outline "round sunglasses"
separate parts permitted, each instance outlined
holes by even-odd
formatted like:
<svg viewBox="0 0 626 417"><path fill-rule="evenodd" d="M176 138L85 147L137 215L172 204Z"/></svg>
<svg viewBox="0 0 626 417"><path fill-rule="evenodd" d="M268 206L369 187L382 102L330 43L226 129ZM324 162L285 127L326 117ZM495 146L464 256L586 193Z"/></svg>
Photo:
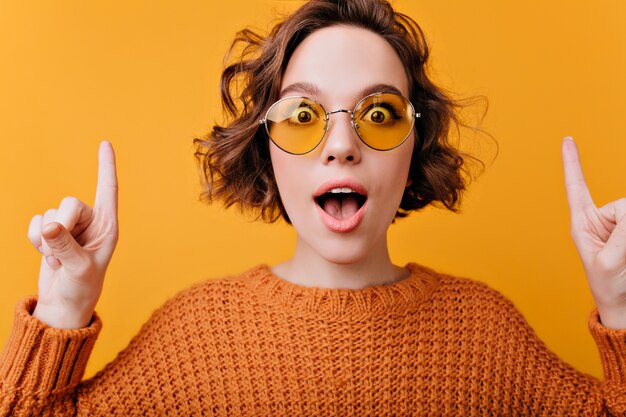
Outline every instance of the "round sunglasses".
<svg viewBox="0 0 626 417"><path fill-rule="evenodd" d="M351 124L361 141L372 149L383 151L390 150L401 145L409 136L414 126L415 119L421 117L421 113L416 113L410 101L401 95L394 93L378 92L366 96L357 103L353 110L340 109L329 112L319 103L307 97L296 96L283 98L274 103L267 111L265 117L259 122L264 125L269 137L276 146L287 153L299 155L309 153L318 146L326 134L329 124L329 115L337 113L348 113L351 117Z"/></svg>

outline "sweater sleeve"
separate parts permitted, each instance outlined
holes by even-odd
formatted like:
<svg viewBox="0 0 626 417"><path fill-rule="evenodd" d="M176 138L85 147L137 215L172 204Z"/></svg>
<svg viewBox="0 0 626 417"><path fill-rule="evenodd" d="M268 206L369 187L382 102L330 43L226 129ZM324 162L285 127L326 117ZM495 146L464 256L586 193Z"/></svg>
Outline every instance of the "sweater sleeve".
<svg viewBox="0 0 626 417"><path fill-rule="evenodd" d="M607 407L614 416L626 416L626 329L620 330L608 329L601 324L599 315L597 310L594 310L590 316L589 323L589 329L597 344L604 372L604 380L602 384L603 396Z"/></svg>
<svg viewBox="0 0 626 417"><path fill-rule="evenodd" d="M35 296L20 301L16 307L14 324L7 343L0 359L0 416L42 415L54 402L62 406L55 411L60 411L59 415L75 415L75 409L71 394L77 387L83 376L87 362L102 325L101 321L95 312L89 325L85 328L68 330L51 328L31 315L37 303Z"/></svg>
<svg viewBox="0 0 626 417"><path fill-rule="evenodd" d="M596 343L604 369L604 378L600 379L580 371L562 359L544 343L510 299L483 283L455 280L444 277L440 296L435 296L436 304L449 311L452 304L454 314L448 317L443 328L459 328L454 345L461 349L455 356L453 375L462 381L459 398L474 400L480 410L489 410L490 415L525 416L545 416L626 417L626 330L612 330L602 325L596 309L588 318L588 327Z"/></svg>
<svg viewBox="0 0 626 417"><path fill-rule="evenodd" d="M86 328L72 330L63 330L51 328L31 315L37 300L31 297L19 303L16 310L14 326L0 362L0 417L51 416L96 416L194 415L197 411L210 407L198 391L198 379L194 373L194 360L190 359L188 351L196 348L197 336L200 332L193 314L203 302L193 291L201 286L192 287L171 298L154 311L124 349L92 378L82 380L86 364L102 325L96 314Z"/></svg>
<svg viewBox="0 0 626 417"><path fill-rule="evenodd" d="M503 399L508 406L506 415L561 416L626 417L626 330L614 330L604 327L600 322L597 311L593 311L587 323L597 345L604 370L604 377L601 381L590 375L580 372L560 358L543 343L518 310L506 299L505 306L501 305L493 311L500 313L499 317L491 316L495 326L488 329L491 338L498 347L493 359L495 368L493 372L500 387L495 387L497 391L508 392L512 399Z"/></svg>

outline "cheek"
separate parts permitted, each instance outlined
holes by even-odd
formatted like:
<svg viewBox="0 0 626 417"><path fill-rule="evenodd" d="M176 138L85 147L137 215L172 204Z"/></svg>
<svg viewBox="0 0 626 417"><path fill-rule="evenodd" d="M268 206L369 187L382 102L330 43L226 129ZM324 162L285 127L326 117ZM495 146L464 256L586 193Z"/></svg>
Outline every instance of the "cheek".
<svg viewBox="0 0 626 417"><path fill-rule="evenodd" d="M278 187L278 189L282 199L284 194L283 190L288 187L289 180L288 182L289 176L285 174L289 172L288 162L283 154L274 145L270 143L270 154L274 177Z"/></svg>
<svg viewBox="0 0 626 417"><path fill-rule="evenodd" d="M409 138L408 140L397 148L392 150L387 154L382 162L383 166L380 167L388 178L395 186L403 188L407 187L408 176L412 158L412 154L414 149L414 138Z"/></svg>
<svg viewBox="0 0 626 417"><path fill-rule="evenodd" d="M280 197L284 207L291 219L295 213L293 211L294 203L302 199L298 195L298 191L302 189L300 182L301 182L302 174L298 172L302 164L295 160L295 156L287 154L279 149L274 145L270 143L270 155L275 179L277 184Z"/></svg>
<svg viewBox="0 0 626 417"><path fill-rule="evenodd" d="M376 170L382 177L380 182L383 186L382 194L384 197L384 204L389 212L395 214L400 204L406 188L411 182L408 176L412 157L413 145L412 140L411 143L406 143L391 152L378 166Z"/></svg>

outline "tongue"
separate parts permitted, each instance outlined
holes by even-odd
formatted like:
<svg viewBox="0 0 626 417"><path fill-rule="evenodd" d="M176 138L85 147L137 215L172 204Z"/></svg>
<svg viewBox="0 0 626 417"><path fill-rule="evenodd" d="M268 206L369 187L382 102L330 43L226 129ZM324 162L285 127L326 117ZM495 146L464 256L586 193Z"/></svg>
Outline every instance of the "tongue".
<svg viewBox="0 0 626 417"><path fill-rule="evenodd" d="M330 215L338 220L343 220L351 217L357 212L359 208L358 203L356 197L350 194L348 194L342 197L335 197L333 196L326 199L323 206L324 211Z"/></svg>

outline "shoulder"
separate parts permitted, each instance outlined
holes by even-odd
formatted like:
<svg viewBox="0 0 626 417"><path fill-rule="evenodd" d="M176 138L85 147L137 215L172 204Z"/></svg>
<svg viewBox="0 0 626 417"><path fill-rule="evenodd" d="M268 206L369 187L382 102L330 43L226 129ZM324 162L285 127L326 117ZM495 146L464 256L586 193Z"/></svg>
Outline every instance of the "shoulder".
<svg viewBox="0 0 626 417"><path fill-rule="evenodd" d="M414 273L427 277L432 281L436 282L436 290L433 295L445 299L451 298L458 302L473 300L480 301L482 300L489 301L511 303L506 297L497 290L493 288L486 283L472 278L445 273L432 268L415 263L410 263L406 266Z"/></svg>
<svg viewBox="0 0 626 417"><path fill-rule="evenodd" d="M480 356L485 349L492 352L500 352L501 358L524 357L537 353L552 355L525 318L512 301L499 291L485 283L477 280L444 273L437 273L438 286L431 296L430 303L422 309L423 319L439 340L446 340L450 343L459 343L475 347Z"/></svg>
<svg viewBox="0 0 626 417"><path fill-rule="evenodd" d="M451 298L458 302L470 301L479 302L483 301L487 302L506 303L511 302L500 292L486 283L477 279L440 272L429 269L430 273L437 276L438 285L437 296L447 299Z"/></svg>
<svg viewBox="0 0 626 417"><path fill-rule="evenodd" d="M263 269L263 265L258 265L238 274L230 275L202 280L180 291L165 301L163 305L154 312L154 316L175 314L178 315L194 315L200 313L209 313L223 310L227 307L235 307L239 304L245 303L249 298L249 289L247 283L254 274Z"/></svg>
<svg viewBox="0 0 626 417"><path fill-rule="evenodd" d="M512 325L516 327L527 327L527 322L511 300L499 291L484 282L465 277L439 272L426 268L430 273L435 275L438 283L437 288L432 295L431 309L436 310L436 314L442 315L452 320L472 323L483 326L490 322L489 327L501 325Z"/></svg>

